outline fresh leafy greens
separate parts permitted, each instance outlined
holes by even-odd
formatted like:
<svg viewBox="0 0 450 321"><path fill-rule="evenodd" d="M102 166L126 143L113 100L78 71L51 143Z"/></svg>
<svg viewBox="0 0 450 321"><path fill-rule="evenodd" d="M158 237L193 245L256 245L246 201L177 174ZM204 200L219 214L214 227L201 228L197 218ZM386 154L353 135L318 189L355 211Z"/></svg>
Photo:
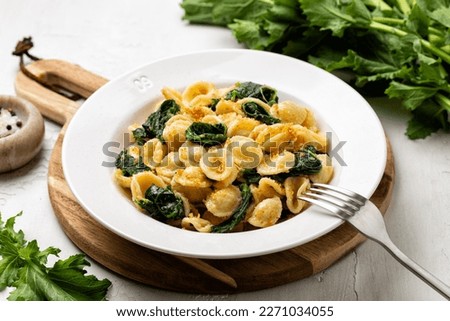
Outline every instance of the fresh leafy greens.
<svg viewBox="0 0 450 321"><path fill-rule="evenodd" d="M145 198L137 201L136 203L142 208L146 210L150 216L160 220L174 219L178 219L184 217L184 205L182 199L176 195L172 190L170 186L163 188L157 186L153 184L149 187L145 193Z"/></svg>
<svg viewBox="0 0 450 321"><path fill-rule="evenodd" d="M252 200L252 195L249 187L246 183L242 183L239 187L241 194L241 201L240 205L236 208L232 214L229 219L217 225L213 226L211 232L214 233L224 233L231 232L242 220L245 216L247 210Z"/></svg>
<svg viewBox="0 0 450 321"><path fill-rule="evenodd" d="M405 133L412 139L423 138L440 129L450 131L450 80L448 74L450 70L450 0L295 0L184 0L181 5L185 12L184 18L190 22L220 25L230 28L237 40L250 48L277 52L306 60L329 71L345 70L354 74L353 85L365 95L377 95L384 94L391 98L397 99L413 114Z"/></svg>
<svg viewBox="0 0 450 321"><path fill-rule="evenodd" d="M269 125L280 123L280 119L278 119L270 115L269 112L257 103L252 101L248 102L246 102L241 105L242 109L246 115L247 116L255 119Z"/></svg>
<svg viewBox="0 0 450 321"><path fill-rule="evenodd" d="M115 164L116 168L118 168L122 170L123 176L128 177L130 177L135 174L141 172L150 170L150 168L144 164L141 156L137 159L130 155L129 154L127 149L125 149L117 156Z"/></svg>
<svg viewBox="0 0 450 321"><path fill-rule="evenodd" d="M216 124L211 124L200 122L194 122L187 128L186 133L186 140L208 147L224 143L227 138L227 128L224 124L220 123Z"/></svg>
<svg viewBox="0 0 450 321"><path fill-rule="evenodd" d="M46 266L49 254L58 256L60 250L53 246L41 251L36 240L26 241L23 231L16 231L14 227L16 218L22 214L22 212L4 222L0 219L0 290L10 287L16 288L9 295L8 300L21 301L33 301L100 300L104 300L111 283L108 279L98 280L94 275L86 275L85 267L90 265L83 254L74 255L64 260L59 260L51 267Z"/></svg>
<svg viewBox="0 0 450 321"><path fill-rule="evenodd" d="M160 106L158 110L149 115L149 116L145 122L142 126L144 129L148 138L157 138L163 141L162 135L166 123L171 117L175 115L180 111L180 106L174 101L176 100L165 100Z"/></svg>
<svg viewBox="0 0 450 321"><path fill-rule="evenodd" d="M278 102L278 97L277 92L275 89L268 86L258 84L251 82L245 82L241 83L237 83L235 88L233 89L225 95L225 99L228 100L237 101L237 100L250 97L251 98L256 98L270 105Z"/></svg>

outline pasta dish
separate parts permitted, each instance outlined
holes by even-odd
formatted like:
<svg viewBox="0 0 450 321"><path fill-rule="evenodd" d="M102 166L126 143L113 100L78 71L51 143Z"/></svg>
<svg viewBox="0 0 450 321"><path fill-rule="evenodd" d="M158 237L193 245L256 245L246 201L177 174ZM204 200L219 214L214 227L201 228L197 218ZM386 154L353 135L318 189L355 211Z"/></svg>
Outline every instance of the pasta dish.
<svg viewBox="0 0 450 321"><path fill-rule="evenodd" d="M120 152L116 160L114 178L118 185L127 190L135 206L144 213L167 224L194 231L216 233L237 232L268 227L299 214L305 209L306 204L297 197L308 189L311 182L328 183L333 175L333 167L327 152L327 137L318 129L313 112L308 108L292 101L280 101L277 90L269 86L248 82L239 82L227 88L217 88L212 82L198 81L180 91L170 87L162 88L162 100L156 104L155 109L142 124L132 124L128 129L132 144Z"/></svg>

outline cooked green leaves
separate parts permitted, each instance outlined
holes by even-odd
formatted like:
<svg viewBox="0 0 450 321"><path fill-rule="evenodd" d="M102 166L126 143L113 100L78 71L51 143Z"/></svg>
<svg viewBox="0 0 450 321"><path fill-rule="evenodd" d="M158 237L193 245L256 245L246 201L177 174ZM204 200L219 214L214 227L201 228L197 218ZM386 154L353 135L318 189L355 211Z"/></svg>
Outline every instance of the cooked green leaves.
<svg viewBox="0 0 450 321"><path fill-rule="evenodd" d="M193 122L187 129L185 134L187 140L207 147L216 145L221 144L225 142L227 138L227 128L224 124L220 123L216 124L212 124L200 122Z"/></svg>
<svg viewBox="0 0 450 321"><path fill-rule="evenodd" d="M0 289L7 287L15 288L9 295L8 300L21 301L43 301L105 300L107 292L112 282L106 279L100 280L92 275L86 275L85 267L90 265L83 254L74 255L64 260L59 260L51 267L46 266L49 255L58 256L60 250L53 246L41 251L36 240L26 242L24 232L14 230L15 220L22 212L4 222L0 220Z"/></svg>
<svg viewBox="0 0 450 321"><path fill-rule="evenodd" d="M148 214L153 217L160 220L174 219L178 219L184 217L184 204L182 199L173 192L170 186L163 188L157 186L153 184L149 187L145 193L145 198L137 201L137 204L142 208L147 211Z"/></svg>
<svg viewBox="0 0 450 321"><path fill-rule="evenodd" d="M147 133L144 128L140 127L132 131L132 134L134 139L136 143L140 146L144 145L148 138Z"/></svg>
<svg viewBox="0 0 450 321"><path fill-rule="evenodd" d="M244 112L248 117L253 118L264 123L268 125L276 124L282 122L278 119L270 115L270 113L256 102L250 101L252 102L247 102L243 103L241 107Z"/></svg>
<svg viewBox="0 0 450 321"><path fill-rule="evenodd" d="M308 175L318 173L322 168L321 161L317 157L317 151L313 146L309 145L304 148L300 151L295 154L295 162L293 167L286 173L281 173L274 176L274 180L275 179L279 181L283 181L288 177L304 175Z"/></svg>
<svg viewBox="0 0 450 321"><path fill-rule="evenodd" d="M267 104L272 105L278 102L278 97L277 92L275 89L268 86L258 84L251 82L245 82L241 83L237 83L235 88L226 94L225 99L228 100L236 101L240 99L247 98L254 98L259 99Z"/></svg>
<svg viewBox="0 0 450 321"><path fill-rule="evenodd" d="M165 127L166 122L173 116L177 114L180 110L180 106L173 100L165 100L161 105L158 110L149 115L149 116L145 122L142 126L146 133L148 138L157 138L163 141L162 135Z"/></svg>
<svg viewBox="0 0 450 321"><path fill-rule="evenodd" d="M130 155L127 149L122 150L116 159L115 165L116 167L117 168L122 170L123 176L128 177L130 177L135 174L141 172L150 170L150 168L144 164L141 156L137 159Z"/></svg>
<svg viewBox="0 0 450 321"><path fill-rule="evenodd" d="M282 183L286 178L290 177L294 177L304 175L309 175L318 173L322 169L322 165L321 161L317 157L317 151L312 145L308 145L301 150L295 153L295 159L294 166L287 172L274 175L266 176ZM263 176L259 174L255 168L250 169L244 169L241 174L242 174L242 179L248 184L258 184L260 180Z"/></svg>
<svg viewBox="0 0 450 321"><path fill-rule="evenodd" d="M353 72L355 81L351 83L364 94L386 95L390 98L400 99L413 116L406 133L412 139L423 138L440 129L450 130L449 114L450 106L450 78L448 74L450 67L450 1L366 0L341 1L337 0L255 0L247 1L225 0L183 0L182 5L185 11L184 19L197 23L225 25L231 30L238 41L253 49L278 52L308 61L329 71L343 70ZM258 85L250 83L242 83L228 94L228 99L234 100L253 96L258 93ZM263 93L258 98L268 103L276 100ZM433 106L433 112L425 112L426 106Z"/></svg>
<svg viewBox="0 0 450 321"><path fill-rule="evenodd" d="M239 187L241 194L241 201L240 205L236 208L232 214L229 219L220 224L213 226L211 232L214 233L223 233L230 232L242 221L245 216L247 210L252 200L252 195L249 187L246 183L242 183Z"/></svg>

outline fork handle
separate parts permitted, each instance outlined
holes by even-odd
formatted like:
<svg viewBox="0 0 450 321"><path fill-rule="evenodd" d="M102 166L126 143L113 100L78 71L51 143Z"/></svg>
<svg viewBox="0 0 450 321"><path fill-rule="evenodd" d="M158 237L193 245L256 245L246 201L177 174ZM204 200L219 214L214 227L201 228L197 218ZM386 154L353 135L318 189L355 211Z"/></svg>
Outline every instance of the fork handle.
<svg viewBox="0 0 450 321"><path fill-rule="evenodd" d="M449 287L433 275L416 263L402 252L398 247L394 244L386 233L386 237L383 238L383 240L369 237L381 245L399 262L410 271L431 287L448 300L450 300L450 287Z"/></svg>
<svg viewBox="0 0 450 321"><path fill-rule="evenodd" d="M399 262L405 267L427 284L448 300L450 300L450 287L445 284L437 278L413 261L400 250L397 247L392 241L388 234L383 216L372 202L367 201L364 207L354 216L348 219L348 222L354 226L358 230L367 237L380 244Z"/></svg>

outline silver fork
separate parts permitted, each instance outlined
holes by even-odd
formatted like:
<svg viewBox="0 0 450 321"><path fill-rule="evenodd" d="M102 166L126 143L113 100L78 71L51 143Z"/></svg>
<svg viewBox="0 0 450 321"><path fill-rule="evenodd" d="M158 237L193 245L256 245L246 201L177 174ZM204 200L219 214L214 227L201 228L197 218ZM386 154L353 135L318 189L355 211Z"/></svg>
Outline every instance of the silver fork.
<svg viewBox="0 0 450 321"><path fill-rule="evenodd" d="M343 188L325 184L313 183L308 191L298 198L323 208L331 212L349 223L365 236L373 240L383 246L395 259L448 300L450 300L450 288L445 284L405 255L391 240L387 232L383 217L377 207L370 201L364 197L356 193Z"/></svg>

